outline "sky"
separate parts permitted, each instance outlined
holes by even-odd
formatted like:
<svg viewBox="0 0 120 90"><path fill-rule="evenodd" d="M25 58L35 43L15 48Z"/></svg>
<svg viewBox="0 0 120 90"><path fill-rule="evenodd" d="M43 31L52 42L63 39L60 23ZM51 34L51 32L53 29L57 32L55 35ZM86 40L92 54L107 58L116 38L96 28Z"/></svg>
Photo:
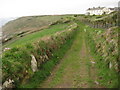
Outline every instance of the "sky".
<svg viewBox="0 0 120 90"><path fill-rule="evenodd" d="M62 14L80 14L85 13L86 9L93 7L103 6L108 7L117 7L118 5L118 1L120 0L0 0L0 18L13 17L29 16L34 15L50 15L59 14L57 15Z"/></svg>

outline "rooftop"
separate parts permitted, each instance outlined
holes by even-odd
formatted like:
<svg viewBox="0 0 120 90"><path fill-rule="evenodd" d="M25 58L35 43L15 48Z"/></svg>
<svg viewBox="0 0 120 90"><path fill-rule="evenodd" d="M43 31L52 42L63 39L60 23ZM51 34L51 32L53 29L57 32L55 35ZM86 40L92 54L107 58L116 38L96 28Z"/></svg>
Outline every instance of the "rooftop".
<svg viewBox="0 0 120 90"><path fill-rule="evenodd" d="M95 7L91 8L86 9L88 10L101 10L105 8L106 7ZM115 10L115 8L108 8L111 10Z"/></svg>
<svg viewBox="0 0 120 90"><path fill-rule="evenodd" d="M105 8L106 7L97 7L95 8L94 6L93 8L89 8L86 10L101 10Z"/></svg>

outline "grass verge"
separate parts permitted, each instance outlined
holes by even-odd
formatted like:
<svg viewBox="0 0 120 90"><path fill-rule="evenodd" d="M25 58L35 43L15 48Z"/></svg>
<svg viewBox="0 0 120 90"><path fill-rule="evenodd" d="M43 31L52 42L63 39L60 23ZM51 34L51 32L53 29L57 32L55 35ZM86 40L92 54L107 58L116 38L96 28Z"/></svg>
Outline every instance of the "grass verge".
<svg viewBox="0 0 120 90"><path fill-rule="evenodd" d="M105 53L103 52L102 55L100 51L99 53L98 50L99 48L96 47L98 40L101 44L105 42L105 39L97 33L95 35L96 30L98 32L105 33L106 31L104 30L92 28L88 26L86 28L87 32L86 33L86 40L88 40L87 43L89 45L92 57L93 55L96 61L95 60L96 64L96 68L97 66L98 70L97 69L99 78L98 82L100 82L101 86L108 88L118 88L119 84L118 83L118 72L115 72L117 71L113 68L109 68L109 64L108 62L114 61L117 59L111 58L106 61L104 57L103 56ZM109 45L105 44L106 45L102 44L106 47L108 48L104 48L103 51L108 50L107 49L109 48ZM107 57L106 55L106 58L113 57L110 53L112 52L108 51L110 52L106 52L109 53ZM98 38L94 38L97 37L98 34ZM101 46L100 48L102 50Z"/></svg>

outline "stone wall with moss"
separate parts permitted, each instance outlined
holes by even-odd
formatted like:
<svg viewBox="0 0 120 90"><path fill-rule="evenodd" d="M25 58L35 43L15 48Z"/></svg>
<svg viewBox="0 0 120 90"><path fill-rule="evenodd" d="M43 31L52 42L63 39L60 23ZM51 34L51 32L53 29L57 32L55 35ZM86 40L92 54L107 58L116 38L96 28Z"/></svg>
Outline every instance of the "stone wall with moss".
<svg viewBox="0 0 120 90"><path fill-rule="evenodd" d="M90 45L91 51L96 59L97 61L96 65L98 68L98 73L100 78L99 81L104 86L113 88L114 86L115 88L119 86L119 84L118 79L120 70L119 67L119 61L118 44L118 29L120 29L119 27L112 27L110 28L105 30L101 29L89 28L87 30L86 37L88 40L87 44L88 43Z"/></svg>

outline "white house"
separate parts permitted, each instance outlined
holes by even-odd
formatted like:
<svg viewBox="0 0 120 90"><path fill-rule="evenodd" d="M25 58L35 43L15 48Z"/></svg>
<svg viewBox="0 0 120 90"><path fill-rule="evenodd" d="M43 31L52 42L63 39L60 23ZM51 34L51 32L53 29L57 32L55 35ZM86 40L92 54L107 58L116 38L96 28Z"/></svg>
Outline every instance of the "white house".
<svg viewBox="0 0 120 90"><path fill-rule="evenodd" d="M86 14L87 15L96 15L109 14L114 11L116 10L113 8L100 7L95 8L94 6L93 8L91 8L87 9Z"/></svg>

